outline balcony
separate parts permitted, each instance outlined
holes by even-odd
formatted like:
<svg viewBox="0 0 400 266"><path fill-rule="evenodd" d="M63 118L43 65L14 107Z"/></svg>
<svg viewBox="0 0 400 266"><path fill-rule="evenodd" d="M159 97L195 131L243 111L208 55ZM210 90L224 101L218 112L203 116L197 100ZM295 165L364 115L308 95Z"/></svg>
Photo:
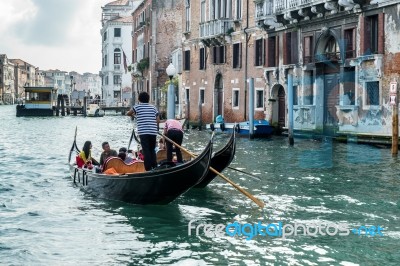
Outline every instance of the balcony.
<svg viewBox="0 0 400 266"><path fill-rule="evenodd" d="M200 24L200 39L210 39L219 37L222 35L226 35L229 29L233 28L234 24L232 19L220 19L218 20L214 20L201 23Z"/></svg>
<svg viewBox="0 0 400 266"><path fill-rule="evenodd" d="M278 26L297 23L302 20L305 21L316 18L320 18L336 14L340 12L356 12L360 11L360 6L366 4L368 0L256 0L256 24L260 26L269 26L272 28Z"/></svg>

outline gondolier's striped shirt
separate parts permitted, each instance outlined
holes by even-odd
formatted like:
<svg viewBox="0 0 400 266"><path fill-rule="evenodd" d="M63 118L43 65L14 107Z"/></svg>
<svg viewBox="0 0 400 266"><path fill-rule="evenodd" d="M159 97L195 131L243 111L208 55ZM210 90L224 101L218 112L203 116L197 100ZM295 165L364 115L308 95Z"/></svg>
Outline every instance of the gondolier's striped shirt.
<svg viewBox="0 0 400 266"><path fill-rule="evenodd" d="M140 103L140 104L133 106L133 109L136 114L138 131L138 135L142 135L146 134L153 135L157 135L158 132L157 127L157 122L156 118L158 114L156 107L147 103Z"/></svg>

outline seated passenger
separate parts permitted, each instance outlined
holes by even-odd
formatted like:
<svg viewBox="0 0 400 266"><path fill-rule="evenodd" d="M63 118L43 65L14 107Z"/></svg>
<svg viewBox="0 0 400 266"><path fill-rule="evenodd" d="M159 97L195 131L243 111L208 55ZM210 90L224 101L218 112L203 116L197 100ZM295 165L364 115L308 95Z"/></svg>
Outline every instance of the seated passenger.
<svg viewBox="0 0 400 266"><path fill-rule="evenodd" d="M127 149L124 147L120 148L119 151L118 157L120 157L124 162L128 164L134 161L133 160L131 157L127 156Z"/></svg>
<svg viewBox="0 0 400 266"><path fill-rule="evenodd" d="M117 157L118 155L116 151L110 148L110 146L108 142L103 142L102 145L103 151L100 157L100 165L103 165L107 158L112 156Z"/></svg>
<svg viewBox="0 0 400 266"><path fill-rule="evenodd" d="M91 150L92 146L91 141L86 141L84 144L84 145L81 152L79 153L78 157L80 158L82 163L79 163L77 160L78 167L86 167L90 169L92 168L92 163ZM82 164L83 162L83 165L79 165Z"/></svg>

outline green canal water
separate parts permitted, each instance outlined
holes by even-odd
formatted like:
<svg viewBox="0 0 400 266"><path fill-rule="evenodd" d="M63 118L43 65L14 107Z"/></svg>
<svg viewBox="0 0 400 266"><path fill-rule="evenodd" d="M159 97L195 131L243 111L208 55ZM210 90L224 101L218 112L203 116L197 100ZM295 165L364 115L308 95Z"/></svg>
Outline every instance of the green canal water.
<svg viewBox="0 0 400 266"><path fill-rule="evenodd" d="M295 139L295 145L290 147L286 138L276 136L271 140L258 140L238 139L236 156L231 166L258 175L258 180L231 170L224 171L225 175L266 203L266 207L262 210L231 186L218 177L205 189L192 189L167 206L139 206L95 198L74 186L68 172L67 159L76 126L78 130L77 144L81 147L86 139L92 141L95 155L101 153L101 143L107 139L115 150L128 144L132 125L127 117L109 114L102 118L66 117L36 118L15 118L15 106L0 106L0 264L5 265L243 265L400 265L400 196L399 160L392 157L389 149L380 149L372 146L300 139ZM201 151L210 135L206 132L186 131L184 146L195 152ZM274 224L269 229L285 226L287 234L291 225L304 225L309 234L299 231L297 235L273 236L274 230L255 232L254 223L263 226ZM210 233L218 224L231 229L220 236L204 232L205 223ZM225 135L217 135L215 141L216 149L227 140ZM239 232L238 225L245 228L242 235L229 236ZM322 234L315 234L315 226L320 226ZM342 227L348 228L347 236ZM362 228L369 228L370 235ZM249 238L251 230L256 234ZM334 226L342 226L337 231Z"/></svg>

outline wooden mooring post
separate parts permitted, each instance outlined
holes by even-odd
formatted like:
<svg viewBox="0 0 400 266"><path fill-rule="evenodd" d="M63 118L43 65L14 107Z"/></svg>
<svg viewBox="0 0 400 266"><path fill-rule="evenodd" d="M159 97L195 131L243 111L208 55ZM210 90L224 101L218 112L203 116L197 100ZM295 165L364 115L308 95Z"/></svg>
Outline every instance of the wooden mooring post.
<svg viewBox="0 0 400 266"><path fill-rule="evenodd" d="M392 149L391 149L393 157L397 157L398 153L398 140L399 136L398 131L398 100L397 83L394 79L390 84L390 103L392 106Z"/></svg>

